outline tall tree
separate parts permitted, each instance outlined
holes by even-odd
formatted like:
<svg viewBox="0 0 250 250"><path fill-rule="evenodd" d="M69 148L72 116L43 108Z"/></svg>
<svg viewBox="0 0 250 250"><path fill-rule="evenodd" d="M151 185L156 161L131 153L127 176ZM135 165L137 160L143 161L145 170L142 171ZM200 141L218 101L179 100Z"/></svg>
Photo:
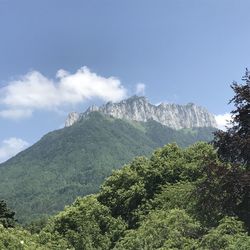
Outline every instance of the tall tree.
<svg viewBox="0 0 250 250"><path fill-rule="evenodd" d="M219 156L225 161L233 164L232 168L227 172L232 172L232 175L225 174L216 174L216 178L221 176L229 185L225 185L221 185L223 195L226 189L230 195L227 197L230 202L225 203L227 210L229 205L246 224L250 231L250 214L249 210L250 202L250 72L247 68L245 74L242 79L245 83L241 84L234 82L231 86L235 94L230 103L234 104L235 108L231 113L232 119L226 131L220 131L215 132L215 137L213 142L218 151ZM240 164L244 168L239 175L235 174L241 170L236 166ZM231 180L227 177L231 176ZM231 187L230 191L229 184ZM217 172L221 173L221 171Z"/></svg>
<svg viewBox="0 0 250 250"><path fill-rule="evenodd" d="M232 118L230 124L227 128L227 131L220 131L215 132L214 146L218 148L218 153L222 159L234 163L238 163L243 164L249 171L250 167L250 72L246 68L246 72L242 79L244 82L243 84L239 84L234 81L231 87L235 93L234 97L230 101L230 103L234 103L235 109L231 112Z"/></svg>

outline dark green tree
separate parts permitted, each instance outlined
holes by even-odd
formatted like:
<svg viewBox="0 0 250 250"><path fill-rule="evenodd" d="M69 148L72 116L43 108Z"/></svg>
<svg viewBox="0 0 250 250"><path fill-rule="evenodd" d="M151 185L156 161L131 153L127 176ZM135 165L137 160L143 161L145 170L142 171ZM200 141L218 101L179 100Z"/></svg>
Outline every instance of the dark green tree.
<svg viewBox="0 0 250 250"><path fill-rule="evenodd" d="M203 178L198 181L196 185L196 188L193 194L196 198L195 207L195 216L205 225L209 227L213 226L217 226L218 221L222 219L225 216L238 216L248 225L250 220L249 205L249 184L245 180L245 174L246 170L240 166L233 164L233 165L216 162L212 162L203 167Z"/></svg>
<svg viewBox="0 0 250 250"><path fill-rule="evenodd" d="M229 127L228 126L227 131L219 131L215 132L214 144L217 149L218 147L218 152L222 159L230 162L244 164L248 170L250 167L250 73L246 68L246 74L242 79L246 82L243 84L237 84L235 81L231 86L231 87L235 93L234 97L230 101L230 103L234 103L235 109L231 112L232 116L232 120Z"/></svg>
<svg viewBox="0 0 250 250"><path fill-rule="evenodd" d="M6 228L10 227L14 227L16 221L15 218L15 212L10 210L7 206L6 202L4 200L0 200L0 224L1 224Z"/></svg>
<svg viewBox="0 0 250 250"><path fill-rule="evenodd" d="M250 202L250 137L250 72L246 68L246 72L242 79L244 82L244 84L237 84L235 81L231 86L235 94L230 103L234 103L235 109L231 112L232 116L232 120L229 127L228 126L227 131L219 131L215 132L215 137L213 142L218 151L218 153L222 160L229 162L233 164L238 164L242 165L245 170L242 173L240 178L234 174L231 176L233 181L234 178L238 184L236 185L243 187L241 190L241 199L237 203L237 209L236 211L238 216L245 221L250 229L250 214L249 210ZM239 194L232 192L229 200L234 196ZM229 179L227 181L228 184L233 186Z"/></svg>

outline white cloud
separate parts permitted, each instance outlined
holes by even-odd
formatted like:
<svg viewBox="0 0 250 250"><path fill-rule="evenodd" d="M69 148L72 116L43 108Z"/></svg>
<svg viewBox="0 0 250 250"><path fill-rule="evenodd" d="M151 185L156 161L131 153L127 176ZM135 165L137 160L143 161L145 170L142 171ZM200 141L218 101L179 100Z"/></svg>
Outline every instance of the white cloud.
<svg viewBox="0 0 250 250"><path fill-rule="evenodd" d="M219 115L215 115L215 118L219 129L224 130L226 129L226 126L229 126L229 122L232 118L231 119L231 114L229 113L224 113L226 114Z"/></svg>
<svg viewBox="0 0 250 250"><path fill-rule="evenodd" d="M145 95L145 93L146 85L142 83L138 83L136 86L136 94L141 95Z"/></svg>
<svg viewBox="0 0 250 250"><path fill-rule="evenodd" d="M5 106L4 110L0 110L0 116L7 118L18 118L30 116L34 110L57 110L63 106L74 104L78 104L93 98L98 98L105 101L118 101L126 97L126 90L121 83L119 79L112 77L105 78L90 71L87 67L83 67L73 74L71 74L64 70L59 70L56 75L56 80L49 79L37 71L33 71L23 76L18 79L7 84L7 86L2 89L0 93L0 103Z"/></svg>
<svg viewBox="0 0 250 250"><path fill-rule="evenodd" d="M32 114L32 110L28 109L8 109L0 111L0 117L4 118L13 119L15 120L18 119L30 117Z"/></svg>
<svg viewBox="0 0 250 250"><path fill-rule="evenodd" d="M19 138L11 137L11 138L4 140L0 145L0 163L5 161L15 155L29 146L29 143Z"/></svg>

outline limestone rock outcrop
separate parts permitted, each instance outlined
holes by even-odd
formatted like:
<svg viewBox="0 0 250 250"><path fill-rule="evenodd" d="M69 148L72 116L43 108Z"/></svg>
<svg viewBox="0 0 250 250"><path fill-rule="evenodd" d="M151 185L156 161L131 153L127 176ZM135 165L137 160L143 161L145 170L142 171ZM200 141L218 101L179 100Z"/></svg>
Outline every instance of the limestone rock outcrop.
<svg viewBox="0 0 250 250"><path fill-rule="evenodd" d="M65 126L70 126L79 120L87 117L89 113L96 111L116 118L123 119L145 122L150 120L154 120L166 126L176 129L199 127L217 127L214 115L210 113L204 108L196 105L192 103L186 105L170 104L162 103L159 105L153 105L144 97L133 96L118 103L109 102L101 107L93 106L89 107L84 113L78 113L74 112L70 113L66 121Z"/></svg>

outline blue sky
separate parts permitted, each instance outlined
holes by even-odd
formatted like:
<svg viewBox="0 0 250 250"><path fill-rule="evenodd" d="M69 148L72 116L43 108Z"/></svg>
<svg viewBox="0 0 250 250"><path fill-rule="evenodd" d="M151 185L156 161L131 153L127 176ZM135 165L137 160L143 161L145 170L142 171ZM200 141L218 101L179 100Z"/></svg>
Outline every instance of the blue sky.
<svg viewBox="0 0 250 250"><path fill-rule="evenodd" d="M21 0L0 0L0 147L0 161L5 160L12 155L36 141L47 132L61 127L68 113L73 110L83 111L91 104L96 103L100 104L109 100L115 101L136 93L144 93L152 103L169 102L184 104L192 102L205 107L211 112L217 115L228 113L231 108L226 104L233 94L229 86L233 80L240 81L245 67L249 66L250 42L250 2L246 0L130 0L123 1L119 0Z"/></svg>

